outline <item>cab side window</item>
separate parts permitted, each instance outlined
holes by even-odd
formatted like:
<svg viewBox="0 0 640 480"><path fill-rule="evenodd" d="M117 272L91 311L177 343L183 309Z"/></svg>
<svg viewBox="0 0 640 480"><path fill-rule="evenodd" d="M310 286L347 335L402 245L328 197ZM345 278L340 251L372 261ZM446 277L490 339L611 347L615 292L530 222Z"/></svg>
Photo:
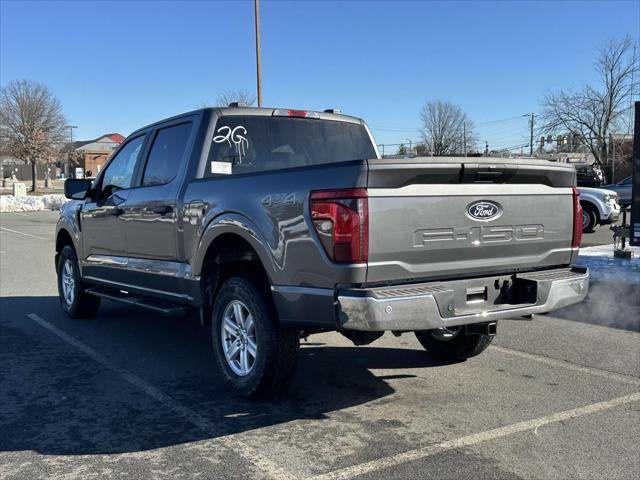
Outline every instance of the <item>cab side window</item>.
<svg viewBox="0 0 640 480"><path fill-rule="evenodd" d="M177 176L187 145L193 124L189 122L165 128L158 130L152 145L144 172L142 186L163 185L169 183Z"/></svg>
<svg viewBox="0 0 640 480"><path fill-rule="evenodd" d="M108 165L102 178L102 191L111 193L117 190L131 188L136 164L139 158L144 141L146 135L141 135L128 142L116 155Z"/></svg>

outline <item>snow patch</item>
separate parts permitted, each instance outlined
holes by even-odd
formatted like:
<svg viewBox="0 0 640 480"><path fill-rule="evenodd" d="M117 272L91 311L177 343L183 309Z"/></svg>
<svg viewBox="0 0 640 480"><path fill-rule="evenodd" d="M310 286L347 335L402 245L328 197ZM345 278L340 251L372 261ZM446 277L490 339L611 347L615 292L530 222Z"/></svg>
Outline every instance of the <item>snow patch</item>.
<svg viewBox="0 0 640 480"><path fill-rule="evenodd" d="M54 210L59 210L68 200L64 195L58 194L47 194L49 195L38 196L16 197L9 195L0 195L0 212L22 212L31 211Z"/></svg>
<svg viewBox="0 0 640 480"><path fill-rule="evenodd" d="M578 259L576 263L581 266L585 266L589 268L592 281L613 282L617 284L633 284L640 285L640 247L627 247L632 253L632 258L628 259L618 258L614 257L614 249L613 244L582 248L580 249Z"/></svg>

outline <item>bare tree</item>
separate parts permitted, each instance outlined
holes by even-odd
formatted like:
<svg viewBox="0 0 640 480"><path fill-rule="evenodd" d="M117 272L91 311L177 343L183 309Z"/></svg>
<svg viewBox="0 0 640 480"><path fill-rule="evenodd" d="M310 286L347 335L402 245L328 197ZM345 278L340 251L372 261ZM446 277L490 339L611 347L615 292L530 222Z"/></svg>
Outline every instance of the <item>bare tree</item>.
<svg viewBox="0 0 640 480"><path fill-rule="evenodd" d="M227 106L234 102L243 103L249 106L253 105L256 101L256 96L252 93L246 90L240 89L236 89L232 90L228 90L224 92L217 96L215 104L222 107Z"/></svg>
<svg viewBox="0 0 640 480"><path fill-rule="evenodd" d="M198 108L202 108L216 106L221 107L225 107L232 103L236 102L251 106L255 104L256 100L256 96L248 90L238 89L233 89L231 90L227 90L217 96L215 101L213 104L208 101L202 101L195 106Z"/></svg>
<svg viewBox="0 0 640 480"><path fill-rule="evenodd" d="M422 135L425 143L435 156L440 156L456 154L464 154L465 143L467 151L474 149L476 141L473 131L473 124L468 118L465 112L457 105L444 101L428 101L423 107L420 115L422 123Z"/></svg>
<svg viewBox="0 0 640 480"><path fill-rule="evenodd" d="M58 100L46 86L29 80L19 80L11 82L0 89L0 141L7 152L27 163L31 163L32 177L32 186L31 191L35 192L37 187L36 170L36 162L52 159L65 138L65 126L67 122Z"/></svg>
<svg viewBox="0 0 640 480"><path fill-rule="evenodd" d="M560 90L546 95L542 102L542 126L541 130L543 134L553 134L559 132L573 132L582 144L586 146L598 164L606 164L608 159L607 139L610 132L615 129L621 127L630 106L629 100L638 84L638 62L633 54L635 44L629 37L614 41L609 41L599 53L595 62L595 69L599 76L597 85L585 85L577 92Z"/></svg>

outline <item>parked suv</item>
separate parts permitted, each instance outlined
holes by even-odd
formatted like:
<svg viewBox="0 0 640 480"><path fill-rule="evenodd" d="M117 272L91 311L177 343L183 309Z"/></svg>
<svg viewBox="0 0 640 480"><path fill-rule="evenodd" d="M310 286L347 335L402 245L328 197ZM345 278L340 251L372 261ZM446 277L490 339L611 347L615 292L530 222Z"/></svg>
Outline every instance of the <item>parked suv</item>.
<svg viewBox="0 0 640 480"><path fill-rule="evenodd" d="M583 227L574 167L541 161L482 158L430 158L380 159L368 127L358 118L333 113L283 109L229 107L194 111L144 127L128 137L94 181L67 180L64 193L73 200L62 208L56 231L56 263L61 306L71 318L96 315L102 298L127 303L172 316L198 311L204 324L210 324L217 362L232 390L249 397L281 390L290 382L295 369L300 337L319 332L338 331L359 345L370 343L387 331L412 332L433 356L457 360L480 354L492 341L498 319L531 316L581 301L588 291L588 270L574 266Z"/></svg>
<svg viewBox="0 0 640 480"><path fill-rule="evenodd" d="M579 187L580 198L580 202L582 209L582 220L583 232L588 233L593 232L598 225L605 225L613 223L619 219L620 211L620 205L618 202L618 194L614 191L602 188Z"/></svg>

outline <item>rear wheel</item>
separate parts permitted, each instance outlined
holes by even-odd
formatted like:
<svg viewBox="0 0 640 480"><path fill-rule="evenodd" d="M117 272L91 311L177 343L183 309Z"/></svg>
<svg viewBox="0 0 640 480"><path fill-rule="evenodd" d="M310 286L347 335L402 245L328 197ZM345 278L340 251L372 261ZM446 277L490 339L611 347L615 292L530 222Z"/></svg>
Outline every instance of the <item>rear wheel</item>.
<svg viewBox="0 0 640 480"><path fill-rule="evenodd" d="M68 245L64 247L59 255L57 268L59 297L61 305L66 314L73 318L85 318L93 316L97 313L100 305L100 298L85 293L83 287L79 269L77 256L72 246Z"/></svg>
<svg viewBox="0 0 640 480"><path fill-rule="evenodd" d="M467 325L422 331L416 331L415 334L418 340L428 353L434 357L440 359L459 361L478 355L484 351L489 346L493 339L493 336L487 334L472 332Z"/></svg>
<svg viewBox="0 0 640 480"><path fill-rule="evenodd" d="M583 232L590 233L594 231L596 226L598 222L598 218L594 208L588 205L582 204L582 224Z"/></svg>
<svg viewBox="0 0 640 480"><path fill-rule="evenodd" d="M290 383L295 372L299 342L299 331L283 328L277 324L274 311L258 281L244 277L232 277L223 284L218 293L213 307L212 329L213 345L217 360L227 384L234 393L244 397L256 397L270 395L284 390Z"/></svg>

